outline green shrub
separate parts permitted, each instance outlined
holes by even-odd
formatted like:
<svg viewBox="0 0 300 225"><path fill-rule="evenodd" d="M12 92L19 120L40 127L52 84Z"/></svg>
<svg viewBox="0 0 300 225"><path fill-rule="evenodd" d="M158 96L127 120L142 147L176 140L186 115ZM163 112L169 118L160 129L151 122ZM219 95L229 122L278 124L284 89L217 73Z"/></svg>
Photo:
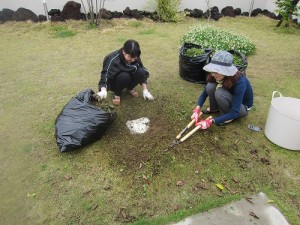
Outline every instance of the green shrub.
<svg viewBox="0 0 300 225"><path fill-rule="evenodd" d="M255 45L245 36L237 34L235 32L211 26L198 26L200 25L192 27L181 39L180 42L181 44L186 43L191 43L203 46L205 48L211 48L215 51L222 50L237 50L243 54L248 55L254 53L255 49Z"/></svg>
<svg viewBox="0 0 300 225"><path fill-rule="evenodd" d="M275 10L282 18L277 25L278 26L280 26L282 22L286 22L285 27L288 27L293 18L291 17L295 16L299 16L299 14L300 6L297 5L297 1L285 0L276 0L275 3L277 7Z"/></svg>
<svg viewBox="0 0 300 225"><path fill-rule="evenodd" d="M160 20L164 22L178 22L180 19L180 15L178 12L178 10L180 3L181 0L156 0L157 2L157 9L158 15Z"/></svg>

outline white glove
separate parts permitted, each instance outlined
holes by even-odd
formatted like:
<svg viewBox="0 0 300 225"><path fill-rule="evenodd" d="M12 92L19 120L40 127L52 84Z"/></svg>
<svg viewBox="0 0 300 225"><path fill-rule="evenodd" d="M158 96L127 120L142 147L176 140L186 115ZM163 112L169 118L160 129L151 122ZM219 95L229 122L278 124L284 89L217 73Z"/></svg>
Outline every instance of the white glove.
<svg viewBox="0 0 300 225"><path fill-rule="evenodd" d="M105 99L107 96L107 91L103 89L101 91L96 94L101 98L99 99Z"/></svg>
<svg viewBox="0 0 300 225"><path fill-rule="evenodd" d="M154 98L148 90L143 90L143 96L146 101L147 99L151 101L155 99Z"/></svg>

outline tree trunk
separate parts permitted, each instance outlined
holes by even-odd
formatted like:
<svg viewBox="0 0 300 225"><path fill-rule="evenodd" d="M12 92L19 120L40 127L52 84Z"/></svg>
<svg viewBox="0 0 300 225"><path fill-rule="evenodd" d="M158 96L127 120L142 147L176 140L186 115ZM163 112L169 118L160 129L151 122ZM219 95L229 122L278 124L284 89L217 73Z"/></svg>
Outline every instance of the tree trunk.
<svg viewBox="0 0 300 225"><path fill-rule="evenodd" d="M280 19L280 20L276 26L276 27L280 27L280 26L282 23L283 19Z"/></svg>

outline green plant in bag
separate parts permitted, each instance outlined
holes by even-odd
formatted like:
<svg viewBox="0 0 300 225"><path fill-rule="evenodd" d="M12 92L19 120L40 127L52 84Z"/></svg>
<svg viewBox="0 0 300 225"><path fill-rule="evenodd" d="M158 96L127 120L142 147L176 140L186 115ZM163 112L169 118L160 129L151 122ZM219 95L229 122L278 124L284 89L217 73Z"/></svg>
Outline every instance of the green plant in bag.
<svg viewBox="0 0 300 225"><path fill-rule="evenodd" d="M204 52L204 50L200 48L198 48L192 47L194 48L190 48L185 51L184 55L191 57L195 57L203 54Z"/></svg>

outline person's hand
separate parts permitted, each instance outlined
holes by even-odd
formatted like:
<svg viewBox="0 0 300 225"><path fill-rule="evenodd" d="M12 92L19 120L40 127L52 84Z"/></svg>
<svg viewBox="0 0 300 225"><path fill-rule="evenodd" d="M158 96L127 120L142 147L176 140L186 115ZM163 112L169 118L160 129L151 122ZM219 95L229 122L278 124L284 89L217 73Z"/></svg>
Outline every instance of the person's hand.
<svg viewBox="0 0 300 225"><path fill-rule="evenodd" d="M145 100L150 100L150 101L154 100L154 98L151 93L147 90L143 90L143 96Z"/></svg>
<svg viewBox="0 0 300 225"><path fill-rule="evenodd" d="M200 107L196 107L193 111L193 113L191 117L192 121L194 119L196 123L198 122L199 118L200 111Z"/></svg>
<svg viewBox="0 0 300 225"><path fill-rule="evenodd" d="M99 99L105 99L107 97L107 93L106 89L101 89L101 91L96 94L101 98Z"/></svg>
<svg viewBox="0 0 300 225"><path fill-rule="evenodd" d="M196 123L196 126L200 126L200 129L208 129L212 124L212 120L213 119L209 118L205 120L202 120Z"/></svg>

